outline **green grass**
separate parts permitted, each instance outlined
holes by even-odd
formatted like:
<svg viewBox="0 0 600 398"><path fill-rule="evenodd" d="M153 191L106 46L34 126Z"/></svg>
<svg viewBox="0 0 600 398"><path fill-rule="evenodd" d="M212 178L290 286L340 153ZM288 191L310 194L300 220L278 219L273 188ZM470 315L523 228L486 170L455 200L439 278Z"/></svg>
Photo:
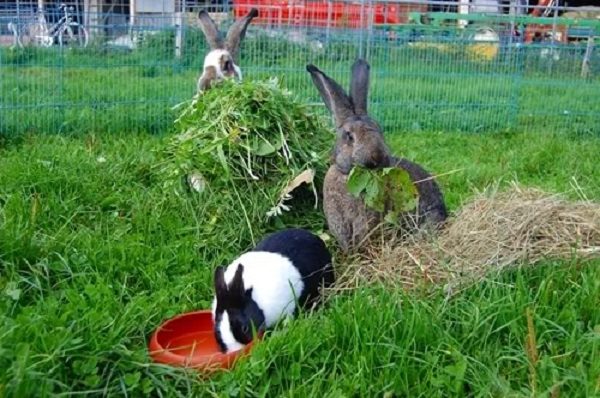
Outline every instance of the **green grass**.
<svg viewBox="0 0 600 398"><path fill-rule="evenodd" d="M227 263L266 232L290 224L320 231L326 227L320 209L268 223L257 223L249 231L235 195L216 192L209 199L165 192L151 169L157 158L154 149L163 144L159 135L128 134L59 136L25 135L0 147L0 396L45 396L66 393L101 395L158 396L380 396L388 392L400 396L570 396L600 396L600 262L575 259L546 263L491 278L448 301L440 290L424 290L410 294L373 287L336 297L321 311L276 330L231 372L204 379L195 374L151 364L145 349L150 334L162 320L184 311L207 307L212 297L211 277L214 266ZM389 139L396 152L422 163L435 173L461 171L439 178L452 211L486 184L517 179L522 183L556 191L568 191L573 177L589 197L600 201L600 177L594 161L600 150L600 139L570 134L513 133L472 135L467 134L405 133L396 130ZM526 309L531 311L539 358L533 364L525 342L532 332L527 325Z"/></svg>

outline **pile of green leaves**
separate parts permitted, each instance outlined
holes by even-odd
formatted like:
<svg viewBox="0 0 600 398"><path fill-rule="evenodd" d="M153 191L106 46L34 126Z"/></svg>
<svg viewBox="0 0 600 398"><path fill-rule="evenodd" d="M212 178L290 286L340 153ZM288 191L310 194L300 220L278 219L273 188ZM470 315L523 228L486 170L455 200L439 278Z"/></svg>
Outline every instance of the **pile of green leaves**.
<svg viewBox="0 0 600 398"><path fill-rule="evenodd" d="M324 153L330 144L331 134L321 119L310 111L307 106L296 100L290 92L282 88L277 78L264 81L246 81L242 82L224 81L212 89L197 95L190 101L180 105L183 110L175 124L181 133L172 138L165 149L165 161L161 167L170 181L196 170L200 171L209 181L240 179L279 181L310 167L322 167Z"/></svg>
<svg viewBox="0 0 600 398"><path fill-rule="evenodd" d="M179 106L180 115L175 123L180 133L169 138L159 151L159 160L155 168L165 191L181 194L187 190L200 192L202 207L198 210L200 214L219 214L210 233L222 236L258 236L265 231L269 220L275 220L280 227L302 221L302 226L319 228L323 216L315 212L316 184L324 174L327 153L331 146L332 134L323 119L281 86L277 79L261 81L225 81ZM290 192L298 185L309 188ZM287 217L296 217L291 222Z"/></svg>
<svg viewBox="0 0 600 398"><path fill-rule="evenodd" d="M359 166L355 166L351 171L347 183L348 191L355 197L363 199L366 206L376 211L384 214L385 221L396 224L401 213L410 211L416 208L418 197L418 192L407 171L400 168L392 167L380 169L369 169Z"/></svg>

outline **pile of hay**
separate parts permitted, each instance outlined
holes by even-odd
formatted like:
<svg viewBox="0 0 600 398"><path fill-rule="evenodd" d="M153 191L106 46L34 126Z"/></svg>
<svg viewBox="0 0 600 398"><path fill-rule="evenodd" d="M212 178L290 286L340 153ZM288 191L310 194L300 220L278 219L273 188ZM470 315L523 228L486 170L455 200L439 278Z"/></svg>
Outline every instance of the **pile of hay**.
<svg viewBox="0 0 600 398"><path fill-rule="evenodd" d="M549 194L539 190L514 185L507 191L480 194L458 211L447 223L437 236L406 237L401 240L386 240L378 244L371 240L366 249L350 261L341 271L340 289L347 289L368 283L379 282L410 288L428 283L443 285L452 290L481 279L489 273L525 264L534 264L540 260L577 257L600 257L600 204L587 201L570 202L558 195Z"/></svg>

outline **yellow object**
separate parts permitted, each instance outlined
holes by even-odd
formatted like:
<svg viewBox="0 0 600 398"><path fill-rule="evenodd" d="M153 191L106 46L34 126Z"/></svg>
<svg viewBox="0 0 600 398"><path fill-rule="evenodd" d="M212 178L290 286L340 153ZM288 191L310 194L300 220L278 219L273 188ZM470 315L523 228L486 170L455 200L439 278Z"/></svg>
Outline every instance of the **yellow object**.
<svg viewBox="0 0 600 398"><path fill-rule="evenodd" d="M496 57L499 51L499 36L491 27L480 27L471 38L475 43L467 46L467 53L471 59L485 61L489 61Z"/></svg>
<svg viewBox="0 0 600 398"><path fill-rule="evenodd" d="M409 43L410 47L421 49L434 49L438 50L442 52L451 53L455 53L458 51L458 47L453 44L447 44L432 42L418 42L414 43Z"/></svg>
<svg viewBox="0 0 600 398"><path fill-rule="evenodd" d="M495 58L499 51L499 47L498 43L479 43L475 44L472 44L467 47L467 53L471 59L489 61Z"/></svg>

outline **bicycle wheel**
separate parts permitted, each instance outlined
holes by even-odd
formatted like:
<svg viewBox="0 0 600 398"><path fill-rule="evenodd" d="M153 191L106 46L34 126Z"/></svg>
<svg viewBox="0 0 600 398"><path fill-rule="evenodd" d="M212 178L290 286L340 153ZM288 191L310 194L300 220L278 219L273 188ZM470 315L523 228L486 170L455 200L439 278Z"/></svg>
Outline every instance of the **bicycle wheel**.
<svg viewBox="0 0 600 398"><path fill-rule="evenodd" d="M60 46L71 47L86 47L88 43L88 35L87 31L83 26L76 23L74 23L64 27L59 33L58 37Z"/></svg>

